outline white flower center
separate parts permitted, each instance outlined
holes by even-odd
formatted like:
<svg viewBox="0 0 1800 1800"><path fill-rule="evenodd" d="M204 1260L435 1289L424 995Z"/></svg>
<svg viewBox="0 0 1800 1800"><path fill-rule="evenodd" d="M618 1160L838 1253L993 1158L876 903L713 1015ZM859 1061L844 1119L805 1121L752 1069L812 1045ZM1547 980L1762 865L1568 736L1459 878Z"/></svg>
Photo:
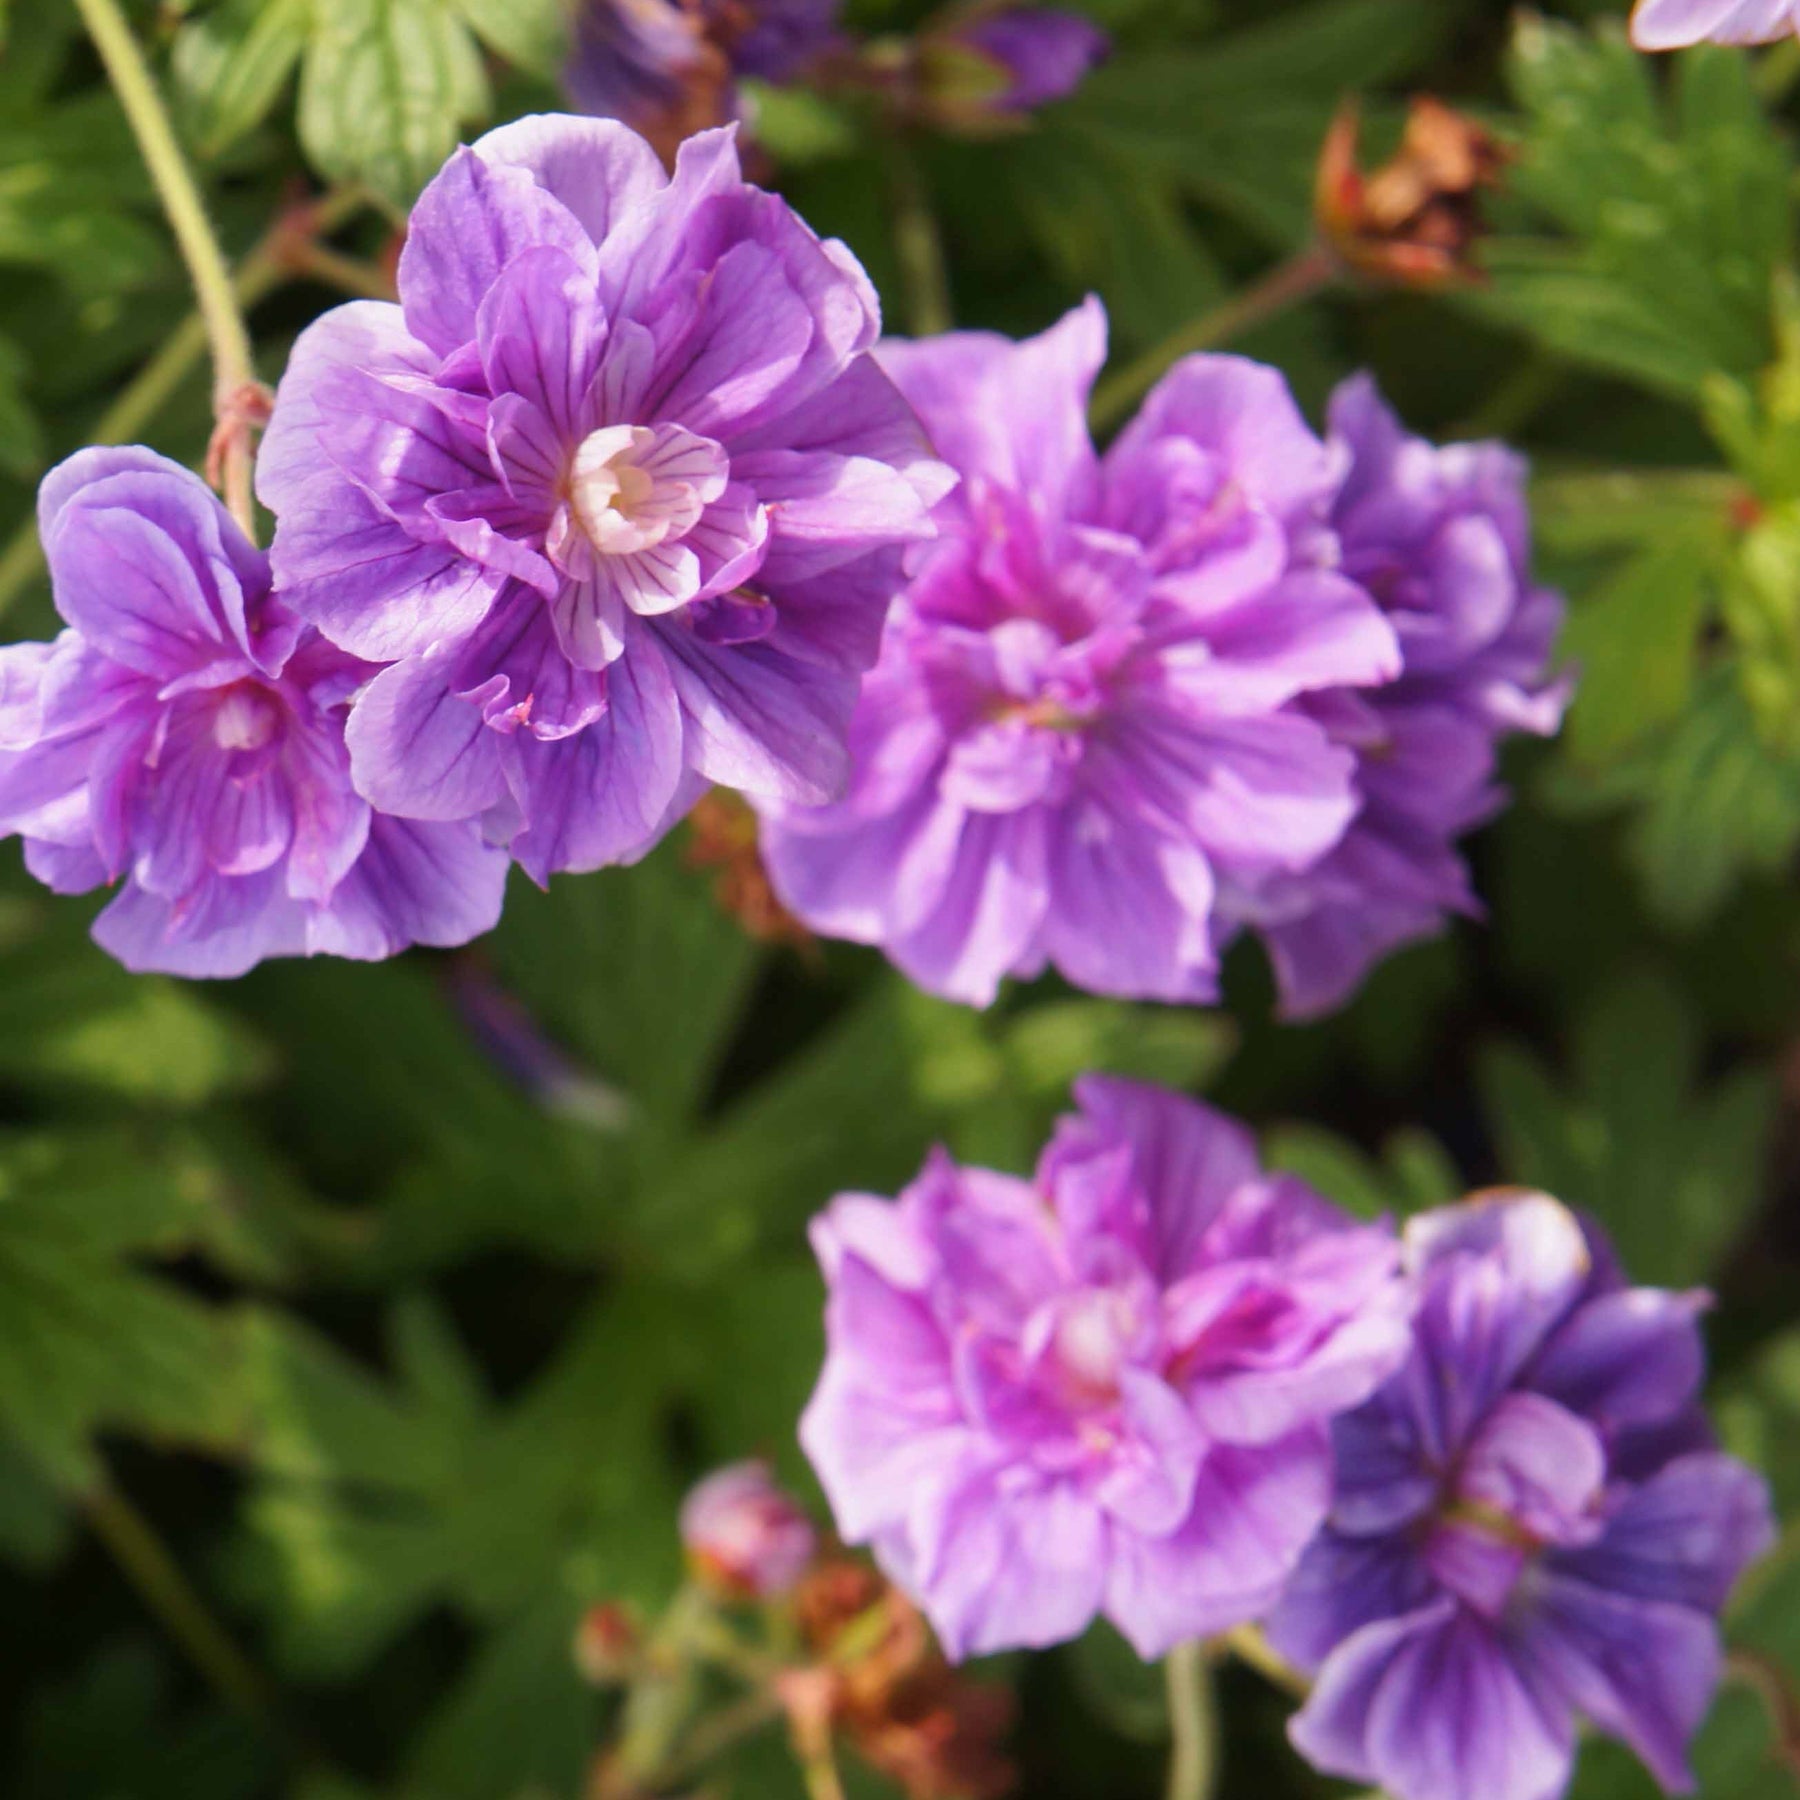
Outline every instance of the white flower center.
<svg viewBox="0 0 1800 1800"><path fill-rule="evenodd" d="M626 555L683 539L692 530L705 508L723 494L729 475L729 457L719 444L673 424L650 426L619 425L594 431L577 448L569 472L569 497L577 521L597 553L606 556Z"/></svg>
<svg viewBox="0 0 1800 1800"><path fill-rule="evenodd" d="M1056 1360L1076 1391L1092 1397L1108 1397L1115 1393L1120 1373L1127 1360L1139 1326L1138 1312L1130 1296L1116 1289L1098 1288L1081 1293L1067 1302L1055 1327L1054 1340Z"/></svg>
<svg viewBox="0 0 1800 1800"><path fill-rule="evenodd" d="M280 724L280 708L274 697L264 689L250 683L240 683L226 690L214 712L213 733L217 745L222 749L232 751L251 751L263 748L277 732Z"/></svg>

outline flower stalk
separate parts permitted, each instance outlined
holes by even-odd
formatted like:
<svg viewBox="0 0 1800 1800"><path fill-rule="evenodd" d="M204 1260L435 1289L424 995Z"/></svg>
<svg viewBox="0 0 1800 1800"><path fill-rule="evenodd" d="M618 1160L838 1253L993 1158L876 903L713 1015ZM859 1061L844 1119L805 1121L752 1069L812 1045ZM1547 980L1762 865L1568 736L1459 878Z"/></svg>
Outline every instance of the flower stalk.
<svg viewBox="0 0 1800 1800"><path fill-rule="evenodd" d="M273 1689L206 1606L152 1526L121 1492L104 1480L83 1498L86 1520L144 1604L224 1701L266 1726L275 1724L276 1710Z"/></svg>
<svg viewBox="0 0 1800 1800"><path fill-rule="evenodd" d="M1097 434L1119 424L1164 373L1185 356L1216 347L1273 318L1331 286L1338 277L1338 263L1321 244L1313 243L1216 307L1185 324L1097 386L1090 406L1089 419Z"/></svg>
<svg viewBox="0 0 1800 1800"><path fill-rule="evenodd" d="M1166 1800L1208 1800L1216 1789L1218 1721L1214 1696L1212 1668L1204 1645L1197 1640L1177 1646L1164 1660L1172 1743Z"/></svg>
<svg viewBox="0 0 1800 1800"><path fill-rule="evenodd" d="M250 396L257 391L251 344L238 294L194 177L176 139L168 111L117 0L76 0L77 6L133 132L189 272L213 365L215 416L218 422L217 460L222 491L233 518L254 542Z"/></svg>
<svg viewBox="0 0 1800 1800"><path fill-rule="evenodd" d="M340 189L282 213L242 262L232 282L237 305L246 312L286 283L303 275L322 280L325 273L308 253L315 241L337 230L368 203L366 196L352 189ZM186 317L84 436L92 445L112 445L134 441L178 392L208 351L208 334L202 316L196 312ZM34 519L27 519L0 553L0 615L43 570L44 561Z"/></svg>
<svg viewBox="0 0 1800 1800"><path fill-rule="evenodd" d="M913 141L902 126L887 139L894 245L904 293L908 329L918 338L935 336L954 328L954 316L941 232L928 195Z"/></svg>

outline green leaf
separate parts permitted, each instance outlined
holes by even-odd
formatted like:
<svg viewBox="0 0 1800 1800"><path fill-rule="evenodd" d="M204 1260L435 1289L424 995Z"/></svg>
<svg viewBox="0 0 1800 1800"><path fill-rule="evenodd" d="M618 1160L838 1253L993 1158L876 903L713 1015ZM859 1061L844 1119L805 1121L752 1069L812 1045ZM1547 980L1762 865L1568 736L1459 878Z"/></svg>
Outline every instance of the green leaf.
<svg viewBox="0 0 1800 1800"><path fill-rule="evenodd" d="M671 1521L680 1489L662 1463L662 1410L686 1385L694 1366L682 1306L640 1282L595 1305L539 1380L509 1409L495 1405L463 1347L428 1301L415 1297L390 1322L395 1382L385 1382L296 1320L268 1310L251 1315L245 1333L251 1460L262 1476L247 1513L251 1534L236 1564L240 1589L269 1613L282 1662L303 1673L334 1674L357 1668L431 1605L448 1603L480 1619L510 1619L556 1583L656 1598L666 1595L677 1561Z"/></svg>
<svg viewBox="0 0 1800 1800"><path fill-rule="evenodd" d="M1562 652L1582 670L1568 724L1567 746L1572 756L1602 763L1681 714L1693 689L1700 630L1721 562L1722 532L1717 521L1707 521L1689 535L1660 534L1576 604L1562 638Z"/></svg>
<svg viewBox="0 0 1800 1800"><path fill-rule="evenodd" d="M504 59L529 72L550 77L558 75L567 54L570 12L565 0L454 0L454 5L478 36Z"/></svg>
<svg viewBox="0 0 1800 1800"><path fill-rule="evenodd" d="M1554 351L1691 402L1715 370L1752 374L1772 354L1771 288L1792 246L1789 155L1757 104L1744 58L1708 46L1682 55L1668 102L1657 95L1648 60L1633 52L1617 22L1607 21L1591 33L1524 13L1515 34L1511 84L1525 112L1522 157L1511 186L1532 219L1546 228L1533 237L1516 232L1491 242L1483 259L1491 281L1465 295L1466 304L1529 332Z"/></svg>
<svg viewBox="0 0 1800 1800"><path fill-rule="evenodd" d="M171 63L183 127L202 155L215 157L265 121L306 49L314 15L314 0L222 0L185 21L172 42Z"/></svg>
<svg viewBox="0 0 1800 1800"><path fill-rule="evenodd" d="M1264 1161L1270 1168L1296 1175L1353 1214L1371 1219L1386 1215L1401 1217L1456 1199L1467 1187L1446 1150L1432 1134L1416 1128L1394 1133L1384 1143L1378 1160L1324 1127L1290 1123L1267 1133L1263 1142Z"/></svg>
<svg viewBox="0 0 1800 1800"><path fill-rule="evenodd" d="M1563 1082L1517 1046L1491 1046L1480 1057L1477 1075L1502 1148L1506 1179L1546 1190L1594 1214L1611 1234L1632 1277L1651 1284L1677 1286L1705 1280L1715 1271L1760 1197L1760 1170L1774 1116L1775 1092L1772 1076L1762 1068L1737 1069L1709 1085L1701 1079L1704 1043L1699 1022L1681 991L1657 973L1632 974L1602 990L1578 1018Z"/></svg>
<svg viewBox="0 0 1800 1800"><path fill-rule="evenodd" d="M466 26L442 0L313 0L315 24L301 73L298 122L302 145L317 168L331 180L365 183L398 207L406 207L456 146L461 126L486 116L491 100L479 54Z"/></svg>
<svg viewBox="0 0 1800 1800"><path fill-rule="evenodd" d="M1315 0L1314 4L1284 11L1279 17L1193 49L1167 45L1118 52L1092 74L1061 111L1063 122L1096 137L1129 163L1157 166L1192 195L1228 210L1266 241L1285 247L1300 242L1310 227L1314 168L1327 124L1344 91L1383 83L1414 67L1441 39L1449 23L1442 9L1399 0Z"/></svg>
<svg viewBox="0 0 1800 1800"><path fill-rule="evenodd" d="M12 1800L66 1800L77 1795L106 1800L241 1800L245 1794L267 1792L279 1773L270 1743L253 1722L215 1707L176 1706L179 1685L166 1652L135 1635L106 1645L72 1676L58 1679L34 1695L26 1709L21 1764L7 1791Z"/></svg>
<svg viewBox="0 0 1800 1800"><path fill-rule="evenodd" d="M226 1316L135 1266L132 1256L177 1253L193 1242L193 1197L119 1139L68 1141L36 1138L0 1142L0 1432L60 1487L78 1490L96 1474L90 1443L96 1432L114 1427L159 1441L220 1446L236 1432L241 1413L235 1331Z"/></svg>
<svg viewBox="0 0 1800 1800"><path fill-rule="evenodd" d="M1161 1664L1144 1660L1113 1627L1102 1621L1068 1645L1064 1653L1071 1681L1083 1701L1112 1732L1127 1739L1148 1744L1165 1744L1170 1736L1167 1681Z"/></svg>
<svg viewBox="0 0 1800 1800"><path fill-rule="evenodd" d="M12 341L0 337L0 472L25 481L40 473L47 458L41 425L24 391L29 370L24 353Z"/></svg>
<svg viewBox="0 0 1800 1800"><path fill-rule="evenodd" d="M1555 802L1574 815L1625 807L1633 812L1627 841L1652 911L1673 926L1690 929L1706 920L1749 873L1782 871L1800 843L1800 751L1776 751L1762 741L1736 668L1725 661L1702 676L1683 715L1603 771L1587 774L1565 769L1549 791Z"/></svg>

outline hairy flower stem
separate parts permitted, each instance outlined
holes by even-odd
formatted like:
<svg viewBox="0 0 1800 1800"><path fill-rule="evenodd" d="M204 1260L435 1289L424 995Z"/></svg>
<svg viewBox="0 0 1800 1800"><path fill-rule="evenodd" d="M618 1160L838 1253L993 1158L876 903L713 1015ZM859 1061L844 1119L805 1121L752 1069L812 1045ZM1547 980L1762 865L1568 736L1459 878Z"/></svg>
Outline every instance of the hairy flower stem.
<svg viewBox="0 0 1800 1800"><path fill-rule="evenodd" d="M1240 1626L1222 1634L1216 1642L1254 1669L1273 1685L1296 1699L1305 1699L1311 1691L1311 1683L1302 1673L1277 1654L1256 1626Z"/></svg>
<svg viewBox="0 0 1800 1800"><path fill-rule="evenodd" d="M1163 374L1184 356L1221 345L1324 290L1338 279L1338 264L1326 249L1316 243L1299 252L1215 308L1176 330L1154 347L1099 384L1090 405L1090 422L1096 432L1105 432L1120 422Z"/></svg>
<svg viewBox="0 0 1800 1800"><path fill-rule="evenodd" d="M304 252L314 238L331 234L368 203L365 196L348 189L336 191L280 217L240 265L233 284L238 305L247 311L273 291L301 274L323 279L323 273ZM204 321L197 312L183 321L89 430L85 441L99 446L133 441L179 390L206 354L208 340ZM43 557L34 520L26 520L0 554L0 614L43 569Z"/></svg>
<svg viewBox="0 0 1800 1800"><path fill-rule="evenodd" d="M215 415L221 427L222 491L230 511L247 536L255 537L250 434L241 417L245 395L256 382L251 344L236 290L200 193L175 136L167 110L117 0L75 0L133 132L189 271L213 365Z"/></svg>
<svg viewBox="0 0 1800 1800"><path fill-rule="evenodd" d="M892 133L887 144L895 253L902 282L908 331L922 339L953 329L954 317L942 239L918 162L915 145L902 126Z"/></svg>
<svg viewBox="0 0 1800 1800"><path fill-rule="evenodd" d="M1196 1641L1177 1646L1164 1660L1172 1744L1167 1786L1167 1800L1208 1800L1216 1789L1218 1725L1211 1664L1204 1645Z"/></svg>
<svg viewBox="0 0 1800 1800"><path fill-rule="evenodd" d="M116 1488L103 1481L82 1499L85 1517L141 1600L224 1700L267 1727L277 1727L274 1690L208 1609L152 1526Z"/></svg>

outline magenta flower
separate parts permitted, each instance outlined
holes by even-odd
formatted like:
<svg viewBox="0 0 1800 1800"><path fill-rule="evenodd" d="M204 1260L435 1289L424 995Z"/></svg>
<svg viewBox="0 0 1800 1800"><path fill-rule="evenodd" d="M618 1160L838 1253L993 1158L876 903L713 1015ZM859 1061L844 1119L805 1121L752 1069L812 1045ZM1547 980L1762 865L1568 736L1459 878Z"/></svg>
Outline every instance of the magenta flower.
<svg viewBox="0 0 1800 1800"><path fill-rule="evenodd" d="M1631 38L1638 48L1651 51L1671 50L1705 41L1729 44L1752 44L1770 41L1800 29L1800 0L1639 0L1631 19Z"/></svg>
<svg viewBox="0 0 1800 1800"><path fill-rule="evenodd" d="M28 869L59 893L124 882L93 928L97 941L129 968L196 976L235 976L265 957L330 953L368 961L414 944L456 945L492 927L499 916L506 865L469 824L416 824L379 817L352 789L344 732L348 700L374 670L328 645L271 594L268 566L196 476L143 448L83 450L49 473L39 492L39 522L58 609L69 627L55 640L0 649L0 833L22 837Z"/></svg>
<svg viewBox="0 0 1800 1800"><path fill-rule="evenodd" d="M956 1166L940 1151L897 1202L846 1194L814 1222L813 1240L828 1282L827 1359L800 1433L847 1541L871 1544L885 1571L924 1607L952 1657L1071 1639L1104 1612L1146 1657L1257 1615L1272 1602L1324 1517L1332 1495L1328 1418L1366 1397L1407 1354L1408 1327L1394 1239L1385 1227L1355 1226L1296 1179L1261 1174L1249 1133L1209 1108L1155 1088L1089 1075L1030 1180Z"/></svg>
<svg viewBox="0 0 1800 1800"><path fill-rule="evenodd" d="M1708 1708L1721 1668L1717 1615L1740 1571L1773 1542L1768 1495L1760 1476L1714 1449L1696 1402L1705 1359L1696 1322L1704 1296L1626 1287L1607 1246L1547 1195L1521 1193L1475 1200L1413 1220L1406 1234L1406 1259L1421 1296L1412 1358L1368 1404L1336 1422L1337 1490L1330 1520L1270 1625L1276 1646L1319 1677L1290 1734L1317 1766L1407 1800L1552 1800L1569 1782L1578 1718L1630 1745L1667 1789L1691 1788L1685 1748Z"/></svg>
<svg viewBox="0 0 1800 1800"><path fill-rule="evenodd" d="M701 1579L733 1598L770 1599L790 1591L810 1565L818 1547L816 1530L799 1503L777 1484L767 1463L752 1459L717 1470L693 1488L681 1507L679 1527L684 1550Z"/></svg>
<svg viewBox="0 0 1800 1800"><path fill-rule="evenodd" d="M1532 582L1524 463L1498 444L1432 445L1405 432L1366 375L1340 386L1330 407L1331 445L1345 472L1328 514L1341 571L1379 601L1402 647L1400 678L1377 690L1312 696L1311 714L1358 757L1359 814L1341 843L1312 869L1270 875L1233 888L1222 910L1259 928L1275 964L1286 1013L1311 1017L1344 1002L1376 961L1401 944L1440 932L1448 914L1480 912L1457 841L1503 806L1506 793L1494 783L1497 743L1508 732L1555 733L1571 686L1547 672L1564 611L1561 596Z"/></svg>
<svg viewBox="0 0 1800 1800"><path fill-rule="evenodd" d="M1005 84L995 93L982 96L979 105L1001 112L1024 113L1069 96L1111 48L1108 35L1090 20L1059 8L1021 5L983 11L950 34L953 42L995 64Z"/></svg>
<svg viewBox="0 0 1800 1800"><path fill-rule="evenodd" d="M985 1005L1004 975L1032 976L1049 964L1088 990L1181 1002L1216 994L1219 889L1309 868L1340 840L1356 809L1355 756L1295 702L1313 692L1387 680L1399 671L1396 638L1371 597L1332 568L1323 515L1336 486L1332 462L1274 371L1233 357L1194 357L1171 372L1103 460L1095 456L1085 421L1087 392L1105 353L1105 316L1095 300L1024 345L977 333L884 348L881 356L965 482L937 510L943 539L895 612L851 730L855 771L847 797L830 807L765 805L764 853L780 899L817 932L880 945L914 981L940 994Z"/></svg>
<svg viewBox="0 0 1800 1800"><path fill-rule="evenodd" d="M508 125L454 156L416 204L399 272L400 305L360 301L329 312L299 339L258 462L259 491L278 516L273 567L292 606L351 654L391 663L357 702L348 731L357 788L382 811L425 821L478 817L536 879L640 856L712 781L764 795L824 802L845 784L847 723L910 544L933 535L929 509L948 481L893 386L865 353L879 331L875 297L848 250L819 241L781 201L742 182L730 132L690 139L670 180L645 142L614 121L543 116Z"/></svg>

